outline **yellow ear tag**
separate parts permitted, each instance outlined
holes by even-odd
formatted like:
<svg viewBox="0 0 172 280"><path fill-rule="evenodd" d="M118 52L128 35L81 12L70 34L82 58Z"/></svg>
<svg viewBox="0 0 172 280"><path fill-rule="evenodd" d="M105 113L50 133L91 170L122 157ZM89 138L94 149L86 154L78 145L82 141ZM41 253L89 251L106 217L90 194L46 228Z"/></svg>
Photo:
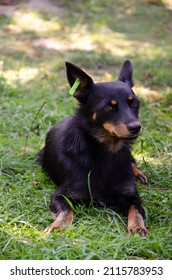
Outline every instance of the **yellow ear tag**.
<svg viewBox="0 0 172 280"><path fill-rule="evenodd" d="M78 88L80 84L80 80L78 77L75 82L71 88L69 92L70 95L73 95L76 91Z"/></svg>

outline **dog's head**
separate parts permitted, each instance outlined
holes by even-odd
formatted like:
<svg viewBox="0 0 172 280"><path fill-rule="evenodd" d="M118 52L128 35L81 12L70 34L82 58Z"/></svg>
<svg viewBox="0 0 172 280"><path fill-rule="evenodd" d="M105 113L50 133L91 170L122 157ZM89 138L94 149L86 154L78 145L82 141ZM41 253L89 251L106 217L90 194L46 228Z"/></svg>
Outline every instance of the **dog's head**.
<svg viewBox="0 0 172 280"><path fill-rule="evenodd" d="M67 77L70 84L72 87L78 77L80 82L80 83L74 94L74 96L80 103L87 113L92 123L95 127L100 128L111 136L116 139L127 140L132 140L136 138L140 135L142 129L141 124L138 117L139 107L139 101L132 89L133 85L132 74L132 65L130 61L126 60L123 64L119 74L118 80L114 82L110 82L94 83L91 77L89 76L82 70L76 66L66 61Z"/></svg>

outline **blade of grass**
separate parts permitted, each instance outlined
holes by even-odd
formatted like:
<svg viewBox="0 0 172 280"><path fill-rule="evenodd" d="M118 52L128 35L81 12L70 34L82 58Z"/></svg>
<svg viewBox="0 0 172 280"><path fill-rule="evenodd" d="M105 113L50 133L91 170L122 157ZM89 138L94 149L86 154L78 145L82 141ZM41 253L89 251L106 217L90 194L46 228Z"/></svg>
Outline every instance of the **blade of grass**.
<svg viewBox="0 0 172 280"><path fill-rule="evenodd" d="M75 210L75 208L70 199L66 196L61 194L61 195L66 201L69 205L74 212Z"/></svg>
<svg viewBox="0 0 172 280"><path fill-rule="evenodd" d="M90 181L91 173L91 169L89 173L88 172L88 177L87 181L88 187L90 198L90 204L92 208L93 206L93 198L91 188L91 179Z"/></svg>

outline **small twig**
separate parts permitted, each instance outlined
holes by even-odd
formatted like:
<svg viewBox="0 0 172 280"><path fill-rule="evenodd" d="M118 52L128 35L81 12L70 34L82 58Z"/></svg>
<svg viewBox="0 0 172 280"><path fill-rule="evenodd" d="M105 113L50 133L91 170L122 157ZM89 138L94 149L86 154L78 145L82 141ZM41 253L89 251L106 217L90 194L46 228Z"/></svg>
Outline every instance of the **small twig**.
<svg viewBox="0 0 172 280"><path fill-rule="evenodd" d="M166 191L171 189L169 188L154 188L154 190Z"/></svg>
<svg viewBox="0 0 172 280"><path fill-rule="evenodd" d="M39 114L45 105L46 103L46 101L44 101L44 102L39 109L35 115L35 116L32 122L28 133L27 133L25 142L24 146L24 150L26 150L27 145L30 135L30 133L37 118Z"/></svg>

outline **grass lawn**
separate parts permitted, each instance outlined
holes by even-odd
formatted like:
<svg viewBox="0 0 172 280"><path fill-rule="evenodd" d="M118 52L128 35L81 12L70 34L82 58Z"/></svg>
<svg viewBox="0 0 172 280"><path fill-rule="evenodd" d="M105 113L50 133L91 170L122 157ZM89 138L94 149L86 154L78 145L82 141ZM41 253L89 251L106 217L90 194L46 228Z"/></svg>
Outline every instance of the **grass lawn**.
<svg viewBox="0 0 172 280"><path fill-rule="evenodd" d="M81 1L54 0L47 8L43 7L39 10L23 3L29 1L17 1L17 6L0 7L0 151L0 171L1 175L0 188L0 259L128 259L172 259L172 169L171 165L172 153L172 13L170 7L171 1L158 1L165 3L160 5L153 5L144 0L118 1L87 0ZM69 87L66 78L64 61L70 61L82 68L93 77L94 81L111 81L116 78L121 65L126 58L132 60L134 68L135 91L141 100L141 111L140 115L144 130L142 134L133 147L133 153L137 160L139 165L149 179L149 184L138 186L146 214L146 223L149 233L145 239L136 235L128 237L126 233L126 218L121 216L110 209L87 208L83 205L78 205L75 210L75 218L72 225L67 231L62 233L57 231L49 235L44 234L43 230L51 221L49 210L50 197L56 187L41 171L35 162L36 153L43 147L46 134L50 127L65 116L72 114L77 103L68 93Z"/></svg>

